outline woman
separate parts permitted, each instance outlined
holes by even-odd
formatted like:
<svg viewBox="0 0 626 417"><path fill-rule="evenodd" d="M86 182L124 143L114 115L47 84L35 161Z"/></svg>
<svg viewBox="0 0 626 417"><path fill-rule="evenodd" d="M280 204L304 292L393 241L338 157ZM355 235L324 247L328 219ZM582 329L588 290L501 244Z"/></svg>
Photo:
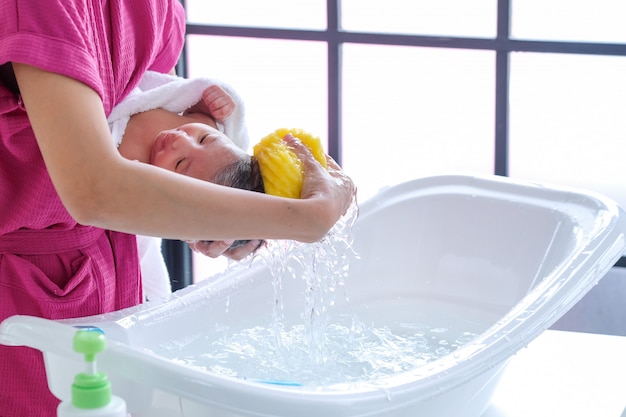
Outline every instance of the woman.
<svg viewBox="0 0 626 417"><path fill-rule="evenodd" d="M0 3L0 68L0 212L4 213L0 225L0 320L14 314L28 314L54 319L100 314L141 303L140 277L134 233L184 240L289 239L310 242L321 239L347 209L355 191L353 183L338 170L325 171L301 144L288 139L303 162L306 174L301 200L286 199L219 186L122 157L112 142L106 116L134 88L147 70L171 73L181 50L184 33L184 12L177 0L111 0L104 2L85 0L18 0ZM54 416L57 401L48 391L40 354L21 347L0 347L0 416Z"/></svg>

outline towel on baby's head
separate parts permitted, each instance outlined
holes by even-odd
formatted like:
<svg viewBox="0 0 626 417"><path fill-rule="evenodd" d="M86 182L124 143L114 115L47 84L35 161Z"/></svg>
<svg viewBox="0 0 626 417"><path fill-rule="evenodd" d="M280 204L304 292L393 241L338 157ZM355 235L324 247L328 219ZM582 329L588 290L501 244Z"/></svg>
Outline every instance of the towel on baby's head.
<svg viewBox="0 0 626 417"><path fill-rule="evenodd" d="M234 89L222 81L206 78L187 79L170 75L149 71L144 76L139 84L122 102L115 106L108 119L110 130L117 147L121 143L128 121L132 115L146 111L161 108L176 113L181 113L200 101L204 90L211 85L216 84L223 88L235 101L236 107L233 113L223 123L218 123L218 129L231 139L235 144L244 150L248 148L249 140L246 126L243 101Z"/></svg>

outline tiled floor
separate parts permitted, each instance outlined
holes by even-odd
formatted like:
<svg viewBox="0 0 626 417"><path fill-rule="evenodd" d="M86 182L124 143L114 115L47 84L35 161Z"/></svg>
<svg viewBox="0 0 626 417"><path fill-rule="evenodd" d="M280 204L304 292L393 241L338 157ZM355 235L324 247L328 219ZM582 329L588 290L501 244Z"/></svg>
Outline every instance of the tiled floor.
<svg viewBox="0 0 626 417"><path fill-rule="evenodd" d="M613 268L595 287L552 327L553 329L626 336L626 268Z"/></svg>

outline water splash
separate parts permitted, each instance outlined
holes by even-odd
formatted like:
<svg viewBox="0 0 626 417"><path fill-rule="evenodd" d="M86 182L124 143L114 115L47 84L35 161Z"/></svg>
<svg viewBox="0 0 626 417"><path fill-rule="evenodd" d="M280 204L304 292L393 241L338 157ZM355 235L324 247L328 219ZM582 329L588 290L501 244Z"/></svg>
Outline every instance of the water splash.
<svg viewBox="0 0 626 417"><path fill-rule="evenodd" d="M304 341L311 357L318 364L324 364L328 358L328 351L326 345L326 330L329 324L329 311L335 303L338 290L343 287L349 272L350 258L358 260L358 256L352 249L353 239L352 228L358 216L358 206L354 200L345 215L341 217L329 233L319 242L305 244L293 241L270 241L262 257L269 266L273 277L274 297L274 305L272 325L276 345L278 349L285 347L284 316L282 293L283 278L290 277L303 280L305 284L305 305L301 316L303 320L305 333Z"/></svg>
<svg viewBox="0 0 626 417"><path fill-rule="evenodd" d="M319 364L312 358L305 342L308 336L304 324L295 325L282 331L281 338L283 345L280 349L273 342L273 328L262 325L246 325L230 328L222 333L214 332L189 341L182 347L178 344L162 352L171 357L173 361L221 375L257 381L281 381L281 385L303 386L314 389L336 385L379 381L384 378L412 371L451 352L479 335L465 330L465 325L445 328L414 322L398 323L394 326L369 326L361 322L356 330L350 323L354 315L337 317L325 330L326 362ZM384 315L388 305L379 305L377 313Z"/></svg>

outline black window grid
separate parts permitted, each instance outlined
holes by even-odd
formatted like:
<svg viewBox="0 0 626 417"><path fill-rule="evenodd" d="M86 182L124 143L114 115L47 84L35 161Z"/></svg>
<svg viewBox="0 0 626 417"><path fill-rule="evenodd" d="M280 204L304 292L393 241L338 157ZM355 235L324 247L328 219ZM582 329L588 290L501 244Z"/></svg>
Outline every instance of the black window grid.
<svg viewBox="0 0 626 417"><path fill-rule="evenodd" d="M342 45L347 43L379 45L426 47L495 51L495 116L494 131L495 149L493 174L503 176L509 176L509 140L508 136L509 94L509 57L512 52L527 52L617 56L626 56L626 44L613 43L550 41L512 39L510 35L511 19L511 0L497 0L497 30L495 38L450 37L343 31L340 27L340 0L327 0L327 28L323 30L312 30L227 26L187 23L186 28L187 35L217 36L326 42L327 46L328 153L338 162L342 162L342 128L341 83ZM163 248L172 280L173 289L178 289L193 283L191 251L183 242L165 240ZM186 59L188 51L185 47L177 69L178 75L187 76ZM622 257L615 266L626 267L626 258Z"/></svg>

